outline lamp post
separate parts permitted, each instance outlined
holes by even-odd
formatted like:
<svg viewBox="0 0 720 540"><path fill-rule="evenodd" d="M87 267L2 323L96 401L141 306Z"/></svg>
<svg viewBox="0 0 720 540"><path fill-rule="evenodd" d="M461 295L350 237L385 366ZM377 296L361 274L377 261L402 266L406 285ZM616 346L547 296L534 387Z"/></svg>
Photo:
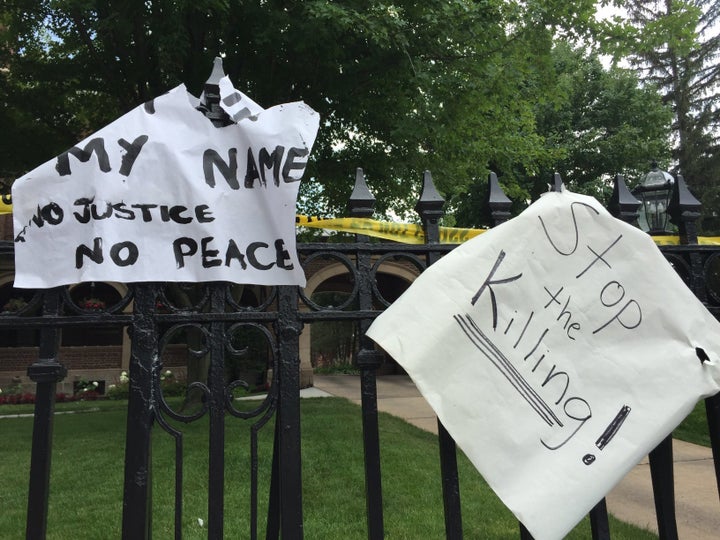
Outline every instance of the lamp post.
<svg viewBox="0 0 720 540"><path fill-rule="evenodd" d="M651 171L647 173L642 183L632 190L632 194L642 203L638 219L638 224L642 230L652 235L660 235L668 233L668 208L675 181L672 175L658 168L657 162L653 162Z"/></svg>

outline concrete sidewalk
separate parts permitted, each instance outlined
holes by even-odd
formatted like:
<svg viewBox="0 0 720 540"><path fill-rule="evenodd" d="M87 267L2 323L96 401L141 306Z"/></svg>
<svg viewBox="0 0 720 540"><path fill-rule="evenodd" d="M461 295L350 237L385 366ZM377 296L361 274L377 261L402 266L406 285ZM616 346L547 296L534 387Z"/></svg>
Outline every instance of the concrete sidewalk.
<svg viewBox="0 0 720 540"><path fill-rule="evenodd" d="M720 502L716 484L711 449L676 440L673 444L677 519L680 540L714 540L720 537ZM632 470L607 497L608 509L613 515L622 520L656 532L657 528L648 462L647 457ZM433 411L407 376L393 375L377 377L378 410L397 416L420 428L437 434L437 422ZM358 404L361 400L359 377L344 375L326 376L314 375L314 390L308 389L310 395L318 396L329 395L346 398Z"/></svg>

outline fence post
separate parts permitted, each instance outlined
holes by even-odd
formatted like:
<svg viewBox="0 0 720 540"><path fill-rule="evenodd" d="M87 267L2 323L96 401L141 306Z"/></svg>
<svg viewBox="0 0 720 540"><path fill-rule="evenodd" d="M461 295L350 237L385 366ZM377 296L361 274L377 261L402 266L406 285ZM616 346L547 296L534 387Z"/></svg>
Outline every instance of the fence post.
<svg viewBox="0 0 720 540"><path fill-rule="evenodd" d="M710 436L717 487L720 495L720 393L705 399L706 413Z"/></svg>
<svg viewBox="0 0 720 540"><path fill-rule="evenodd" d="M490 172L488 176L488 197L487 201L490 212L493 219L493 226L497 226L509 219L510 215L509 209L511 205L511 200L506 196L499 183L496 173ZM520 540L533 540L532 536L522 522L519 522ZM556 172L555 177L556 184L554 191L560 191L560 184L557 184L560 178Z"/></svg>
<svg viewBox="0 0 720 540"><path fill-rule="evenodd" d="M593 540L610 540L609 520L605 498L602 498L591 510L589 514L591 527L591 536ZM625 185L621 175L617 175L615 179L615 185L612 199L616 201L616 210L619 214L619 207L618 202L622 200L622 212L626 220L630 220L637 219L637 215L632 216L632 206L636 203L635 210L639 207L639 202L630 194ZM563 188L563 183L561 175L556 172L553 176L553 182L551 186L551 191L556 192L561 192ZM533 537L524 525L520 522L520 536L521 540L533 540ZM633 199L631 200L627 197L628 194ZM623 188L627 193L623 193Z"/></svg>
<svg viewBox="0 0 720 540"><path fill-rule="evenodd" d="M456 443L438 418L438 436L445 522L446 538L450 540L462 539L462 525ZM425 243L431 245L440 243L438 220L444 215L443 209L445 201L435 188L430 171L424 171L423 184L421 195L415 207L422 220L423 229L425 234ZM438 252L427 251L426 262L428 267L441 258Z"/></svg>
<svg viewBox="0 0 720 540"><path fill-rule="evenodd" d="M224 521L225 445L225 402L224 329L225 323L221 321L211 321L210 326L209 346L210 362L208 373L208 387L210 391L208 397L209 430L208 483L208 538L223 539ZM225 306L225 285L221 283L211 283L210 288L210 312L215 313L223 313Z"/></svg>
<svg viewBox="0 0 720 540"><path fill-rule="evenodd" d="M641 204L632 194L627 187L623 175L617 174L614 179L614 188L608 206L609 212L616 218L628 223L632 224L636 222L638 218L638 211Z"/></svg>
<svg viewBox="0 0 720 540"><path fill-rule="evenodd" d="M40 332L39 359L27 369L28 376L36 385L36 396L34 418L27 514L26 521L26 539L31 540L40 540L46 538L49 494L49 481L50 477L55 400L57 382L61 381L67 374L66 368L58 362L58 355L61 333L58 327L43 327ZM43 316L52 316L60 315L60 289L56 288L45 292L43 299Z"/></svg>
<svg viewBox="0 0 720 540"><path fill-rule="evenodd" d="M677 175L675 184L668 207L668 212L670 216L670 222L678 226L681 245L696 245L698 240L696 220L701 216L701 203L692 195L687 186L682 175Z"/></svg>
<svg viewBox="0 0 720 540"><path fill-rule="evenodd" d="M689 191L682 175L677 175L675 184L668 207L668 213L670 217L670 222L678 227L680 245L698 245L698 238L696 221L701 216L701 204ZM702 261L700 253L696 251L690 251L691 287L697 298L703 302L707 301L707 296Z"/></svg>
<svg viewBox="0 0 720 540"><path fill-rule="evenodd" d="M302 328L297 315L298 309L298 288L294 286L280 286L278 290L278 319L276 328L279 342L278 349L278 389L279 395L276 422L276 437L279 437L277 453L277 464L279 496L280 526L282 538L291 540L303 538L302 480L301 469L300 386L299 336Z"/></svg>
<svg viewBox="0 0 720 540"><path fill-rule="evenodd" d="M215 57L211 73L204 85L203 99L197 108L208 118L215 127L223 127L233 123L228 114L224 111L220 105L220 97L219 82L225 76L221 58Z"/></svg>
<svg viewBox="0 0 720 540"><path fill-rule="evenodd" d="M493 226L499 225L509 219L510 215L511 200L506 196L499 183L496 173L490 172L488 176L488 197L487 202L493 221ZM532 536L525 526L519 521L520 540L533 540ZM560 191L561 184L560 177L556 172L554 191Z"/></svg>
<svg viewBox="0 0 720 540"><path fill-rule="evenodd" d="M696 220L701 216L701 203L690 193L682 176L678 175L676 186L672 196L669 211L672 223L676 224L679 229L680 242L684 245L698 244ZM705 400L706 413L712 450L717 486L720 495L720 393ZM700 300L705 302L707 298L704 269L700 258L700 254L696 252L690 252L693 290Z"/></svg>
<svg viewBox="0 0 720 540"><path fill-rule="evenodd" d="M672 434L667 437L654 449L650 452L649 457L650 468L658 527L660 540L678 540L678 535L675 510Z"/></svg>
<svg viewBox="0 0 720 540"><path fill-rule="evenodd" d="M158 360L158 330L155 320L157 289L155 284L135 284L129 377L129 390L125 455L125 470L123 500L122 539L127 540L147 539L151 537L151 440L156 400L153 391L152 375Z"/></svg>
<svg viewBox="0 0 720 540"><path fill-rule="evenodd" d="M366 495L368 536L369 540L378 540L384 538L384 522L382 504L382 490L377 399L376 371L382 363L383 355L374 349L374 343L365 334L372 321L367 319L359 320L359 330L360 334L359 347L355 362L361 373L361 397L365 467ZM362 169L358 168L356 172L355 186L349 200L349 210L352 217L371 217L374 209L375 198L368 189ZM373 296L372 284L370 280L372 263L370 253L359 250L357 254L357 269L359 310L371 310L373 306ZM367 235L357 234L355 239L358 244L370 242Z"/></svg>
<svg viewBox="0 0 720 540"><path fill-rule="evenodd" d="M511 214L510 210L513 202L507 197L499 183L496 173L490 172L488 176L488 204L493 222L494 227L506 221L510 218Z"/></svg>
<svg viewBox="0 0 720 540"><path fill-rule="evenodd" d="M671 434L649 453L650 467L659 533L659 539L664 540L676 540L678 536L675 507L673 451ZM678 174L668 208L671 223L678 226L681 245L697 244L697 231L695 222L700 216L700 202L689 192L682 176ZM691 286L693 291L700 300L704 300L704 284L701 259L699 253L690 253L691 279Z"/></svg>

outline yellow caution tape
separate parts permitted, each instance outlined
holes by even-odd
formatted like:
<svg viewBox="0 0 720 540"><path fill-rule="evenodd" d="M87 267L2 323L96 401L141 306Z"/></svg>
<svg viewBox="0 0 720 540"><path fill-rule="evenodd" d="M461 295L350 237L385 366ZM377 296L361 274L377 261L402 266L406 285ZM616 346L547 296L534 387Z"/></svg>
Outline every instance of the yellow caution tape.
<svg viewBox="0 0 720 540"><path fill-rule="evenodd" d="M380 221L364 218L333 218L329 219L299 215L296 218L296 224L300 226L325 229L365 235L410 244L422 244L426 241L421 225ZM487 231L487 229L475 229L444 227L440 227L440 242L448 244L459 244ZM651 236L657 245L680 245L679 236ZM720 237L698 237L698 245L720 245Z"/></svg>
<svg viewBox="0 0 720 540"><path fill-rule="evenodd" d="M325 219L298 215L295 220L298 226L333 230L337 231L360 234L410 244L425 244L425 235L421 226L416 224L400 223L373 220L366 218L337 218ZM484 232L486 229L475 229L440 227L440 243L459 244Z"/></svg>
<svg viewBox="0 0 720 540"><path fill-rule="evenodd" d="M658 246L671 245L680 245L679 236L664 236L652 236L652 238ZM720 245L720 237L698 237L698 245Z"/></svg>
<svg viewBox="0 0 720 540"><path fill-rule="evenodd" d="M380 221L364 218L332 218L328 219L301 215L296 215L296 222L298 226L331 230L357 234L363 234L374 237L409 244L425 244L425 239L424 231L420 225L415 224ZM439 227L440 244L459 244L487 231L485 229L479 229ZM0 198L0 214L12 213L12 200L10 194L2 194ZM679 245L679 236L652 236L657 245ZM699 237L697 242L701 245L720 245L720 237Z"/></svg>
<svg viewBox="0 0 720 540"><path fill-rule="evenodd" d="M0 197L0 214L12 213L12 200L10 194L2 194Z"/></svg>

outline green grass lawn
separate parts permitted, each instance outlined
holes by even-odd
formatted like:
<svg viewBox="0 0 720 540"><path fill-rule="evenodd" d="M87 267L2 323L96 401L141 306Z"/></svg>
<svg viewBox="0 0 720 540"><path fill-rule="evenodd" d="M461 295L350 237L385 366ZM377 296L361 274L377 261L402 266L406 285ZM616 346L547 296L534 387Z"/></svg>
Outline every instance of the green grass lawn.
<svg viewBox="0 0 720 540"><path fill-rule="evenodd" d="M65 403L57 409L101 409L56 417L48 530L49 539L103 539L120 537L125 427L125 402ZM312 540L367 539L365 509L361 415L359 407L339 398L302 399L302 440L304 523L305 537ZM445 538L436 437L389 415L380 414L380 430L386 538L407 540ZM0 539L24 538L27 485L32 425L31 418L0 419ZM496 497L461 453L459 463L465 538L518 539L517 521ZM231 418L227 419L226 460L225 538L249 538L249 429L246 421ZM207 426L205 420L184 427L185 437L183 538L206 538L206 532L197 519L207 520ZM153 532L155 538L171 538L173 529L173 441L157 428L153 440ZM272 422L260 432L260 516L265 515L273 433ZM614 539L654 539L656 535L613 520L610 527ZM567 538L581 540L591 537L587 518ZM0 414L22 410L15 406L0 407ZM264 537L264 524L261 519L259 537Z"/></svg>
<svg viewBox="0 0 720 540"><path fill-rule="evenodd" d="M673 433L675 438L707 447L711 447L706 409L704 400L701 400L695 407L685 420L679 425Z"/></svg>

